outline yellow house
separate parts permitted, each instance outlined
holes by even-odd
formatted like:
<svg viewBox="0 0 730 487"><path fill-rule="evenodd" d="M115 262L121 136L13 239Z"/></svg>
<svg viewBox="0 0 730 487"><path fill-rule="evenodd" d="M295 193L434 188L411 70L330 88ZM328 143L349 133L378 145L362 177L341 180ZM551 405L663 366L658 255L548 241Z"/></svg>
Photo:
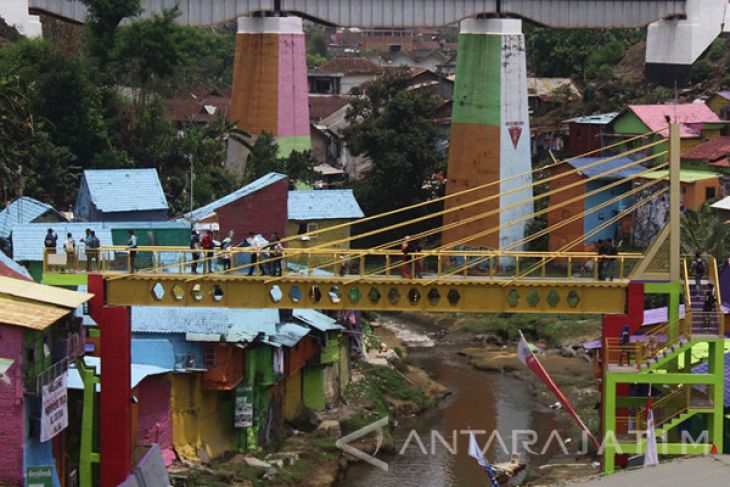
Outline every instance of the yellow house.
<svg viewBox="0 0 730 487"><path fill-rule="evenodd" d="M730 119L730 91L720 91L711 97L706 103L713 112L719 117L724 120Z"/></svg>
<svg viewBox="0 0 730 487"><path fill-rule="evenodd" d="M352 190L297 190L288 192L288 213L287 236L302 236L288 242L287 247L293 249L304 249L331 243L331 247L338 249L349 249L350 226L346 226L310 236L304 234L315 231L333 227L356 220L364 216L363 212L355 198ZM294 263L312 266L317 266L327 262L331 262L338 259L337 255L316 254L309 256L304 255L294 259ZM334 271L335 266L328 266L325 270Z"/></svg>

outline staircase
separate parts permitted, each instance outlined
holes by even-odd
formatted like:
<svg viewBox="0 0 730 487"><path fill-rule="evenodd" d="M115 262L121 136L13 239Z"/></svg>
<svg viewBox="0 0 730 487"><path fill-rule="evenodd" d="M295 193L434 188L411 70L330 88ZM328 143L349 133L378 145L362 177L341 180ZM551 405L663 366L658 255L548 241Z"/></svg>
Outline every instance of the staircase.
<svg viewBox="0 0 730 487"><path fill-rule="evenodd" d="M712 256L705 259L708 280L703 277L698 287L691 270L691 263L686 261L684 267L685 289L685 304L686 314L690 321L692 335L711 336L717 336L723 334L723 322L724 318L719 308L722 301L718 284L718 275L716 261ZM711 310L705 311L704 307L708 291L712 293L714 303Z"/></svg>

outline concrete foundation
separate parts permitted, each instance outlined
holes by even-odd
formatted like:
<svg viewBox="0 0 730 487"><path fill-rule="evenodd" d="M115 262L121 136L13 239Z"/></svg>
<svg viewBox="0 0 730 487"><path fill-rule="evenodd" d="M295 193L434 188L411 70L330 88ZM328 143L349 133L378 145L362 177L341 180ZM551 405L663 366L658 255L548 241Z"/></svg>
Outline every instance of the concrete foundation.
<svg viewBox="0 0 730 487"><path fill-rule="evenodd" d="M524 237L526 222L518 220L533 211L532 203L518 204L532 196L531 188L517 189L531 182L531 175L512 177L531 171L530 134L527 95L527 82L524 37L521 32L521 21L517 19L469 19L461 22L448 168L447 195L508 178L512 179L446 201L446 208L452 208L493 196L490 200L444 215L444 225L460 221L485 212L491 212L488 216L443 232L443 243L473 247L506 248ZM485 233L488 229L516 222L495 232ZM496 197L498 193L509 192L513 193ZM520 250L521 246L517 245L512 250Z"/></svg>
<svg viewBox="0 0 730 487"><path fill-rule="evenodd" d="M279 146L279 156L286 156L295 150L308 150L311 146L309 123L308 91L305 40L301 17L240 17L238 23L233 77L232 100L230 117L240 129L254 136L267 132L275 136Z"/></svg>

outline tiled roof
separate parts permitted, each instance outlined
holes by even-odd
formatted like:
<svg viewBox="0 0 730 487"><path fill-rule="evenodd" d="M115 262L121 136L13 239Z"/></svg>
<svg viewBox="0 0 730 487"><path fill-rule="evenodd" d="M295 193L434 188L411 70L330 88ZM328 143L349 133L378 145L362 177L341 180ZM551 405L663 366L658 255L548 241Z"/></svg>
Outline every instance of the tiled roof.
<svg viewBox="0 0 730 487"><path fill-rule="evenodd" d="M682 104L644 105L629 105L627 109L632 112L652 131L656 131L664 137L668 136L667 118L672 122L680 123L680 135L684 138L692 138L700 136L703 124L710 123L721 123L719 117L704 103L684 103Z"/></svg>
<svg viewBox="0 0 730 487"><path fill-rule="evenodd" d="M309 95L309 115L311 120L320 120L330 115L350 103L348 97L339 95Z"/></svg>
<svg viewBox="0 0 730 487"><path fill-rule="evenodd" d="M44 241L48 228L53 229L58 234L57 247L61 248L66 238L67 233L71 233L73 237L77 242L84 237L87 228L95 232L102 246L113 246L111 229L100 223L39 223L13 226L13 258L17 261L43 261Z"/></svg>
<svg viewBox="0 0 730 487"><path fill-rule="evenodd" d="M293 312L293 316L297 319L318 330L323 331L338 330L342 329L342 326L338 324L335 320L322 313L315 310L307 309L295 309Z"/></svg>
<svg viewBox="0 0 730 487"><path fill-rule="evenodd" d="M681 158L685 160L691 160L709 162L713 162L719 159L727 157L730 152L730 137L719 137L694 147L682 154Z"/></svg>
<svg viewBox="0 0 730 487"><path fill-rule="evenodd" d="M215 201L195 210L191 213L185 214L184 219L191 220L199 220L210 215L220 208L239 199L249 195L279 181L286 179L285 175L272 172Z"/></svg>
<svg viewBox="0 0 730 487"><path fill-rule="evenodd" d="M611 113L597 114L573 118L564 121L564 123L591 124L596 125L608 125L618 114L618 112L609 112Z"/></svg>
<svg viewBox="0 0 730 487"><path fill-rule="evenodd" d="M267 335L276 333L275 325L279 322L279 312L275 309L247 309L202 307L198 308L180 307L169 307L133 306L131 324L133 333L173 333L217 336L222 340L231 342L252 341L259 333Z"/></svg>
<svg viewBox="0 0 730 487"><path fill-rule="evenodd" d="M83 177L89 189L91 200L99 211L106 212L120 212L169 209L156 169L108 169L106 170L85 170Z"/></svg>
<svg viewBox="0 0 730 487"><path fill-rule="evenodd" d="M166 101L167 109L167 116L172 120L179 121L207 122L219 115L227 116L231 105L231 98L224 96L208 96L202 97L189 94L188 95L176 97Z"/></svg>
<svg viewBox="0 0 730 487"><path fill-rule="evenodd" d="M365 58L357 57L343 57L333 59L319 67L317 71L325 73L342 73L346 75L376 75L383 72L383 68Z"/></svg>
<svg viewBox="0 0 730 487"><path fill-rule="evenodd" d="M587 177L599 176L617 168L631 163L633 160L628 157L622 157L604 162L600 164L582 169L583 167L588 166L606 158L606 156L602 157L586 157L570 159L565 161L574 168L579 170L579 173ZM605 175L605 179L621 179L626 178L647 170L647 168L639 164Z"/></svg>
<svg viewBox="0 0 730 487"><path fill-rule="evenodd" d="M290 191L288 195L288 220L303 221L327 219L347 219L362 218L364 214L354 196L353 191L349 190L314 190Z"/></svg>
<svg viewBox="0 0 730 487"><path fill-rule="evenodd" d="M6 255L0 250L0 276L9 277L19 279L32 280L32 278L25 268Z"/></svg>
<svg viewBox="0 0 730 487"><path fill-rule="evenodd" d="M31 223L35 219L49 211L55 212L59 219L63 219L63 215L58 212L50 205L29 197L23 196L15 200L0 212L0 237L8 237L12 231L12 227L19 224Z"/></svg>

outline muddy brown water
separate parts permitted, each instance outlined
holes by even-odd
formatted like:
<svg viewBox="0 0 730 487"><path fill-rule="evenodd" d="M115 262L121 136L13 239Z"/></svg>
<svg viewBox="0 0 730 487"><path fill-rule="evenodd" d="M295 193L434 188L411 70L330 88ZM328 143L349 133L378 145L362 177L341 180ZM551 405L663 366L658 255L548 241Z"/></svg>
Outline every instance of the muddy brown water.
<svg viewBox="0 0 730 487"><path fill-rule="evenodd" d="M449 388L451 393L437 408L417 417L400 420L394 435L397 454L378 453L377 457L389 464L387 472L363 462L349 465L345 478L337 485L344 487L480 487L490 485L485 472L467 453L468 437L462 430L482 430L475 436L481 445L486 444L490 436L495 435L485 455L493 463L509 460L510 451L516 450L521 453L529 466L541 465L560 452L561 447L556 439L548 440L552 431L557 431L563 439L569 437L549 409L536 403L527 384L510 376L476 370L468 364L466 358L457 354L458 348L452 345L437 345L430 348L411 348L411 360L413 364L429 372L434 379ZM527 436L518 435L515 443L513 433L519 430L535 430L539 439L532 448L538 454L528 454L523 450ZM518 485L524 477L524 472L511 480L510 485ZM495 432L503 439L507 451L500 445ZM454 454L454 432L456 432L456 446Z"/></svg>

